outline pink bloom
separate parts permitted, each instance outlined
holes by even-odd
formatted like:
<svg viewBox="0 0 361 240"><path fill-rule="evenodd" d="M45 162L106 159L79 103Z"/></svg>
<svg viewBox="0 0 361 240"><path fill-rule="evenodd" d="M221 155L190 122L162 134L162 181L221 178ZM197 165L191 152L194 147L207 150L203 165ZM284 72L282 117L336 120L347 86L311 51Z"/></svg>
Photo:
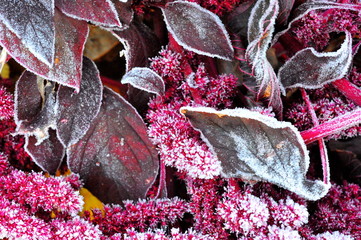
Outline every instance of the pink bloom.
<svg viewBox="0 0 361 240"><path fill-rule="evenodd" d="M8 119L14 116L14 105L13 96L9 93L7 92L5 88L0 86L0 120Z"/></svg>
<svg viewBox="0 0 361 240"><path fill-rule="evenodd" d="M53 234L54 234L52 239L57 240L99 240L102 234L98 227L94 226L89 222L79 218L80 217L76 217L72 219L67 221L59 220L55 220L51 222L51 224L53 228Z"/></svg>

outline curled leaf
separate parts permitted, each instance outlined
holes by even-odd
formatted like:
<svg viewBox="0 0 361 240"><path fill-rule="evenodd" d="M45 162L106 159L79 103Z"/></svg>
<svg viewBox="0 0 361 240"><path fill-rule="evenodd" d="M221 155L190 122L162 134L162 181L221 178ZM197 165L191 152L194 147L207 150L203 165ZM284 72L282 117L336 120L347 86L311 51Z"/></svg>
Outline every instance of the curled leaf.
<svg viewBox="0 0 361 240"><path fill-rule="evenodd" d="M32 73L25 71L19 79L16 85L15 94L15 121L17 125L17 133L22 134L27 136L32 135L36 137L38 141L38 144L49 137L48 130L50 127L55 129L55 124L57 117L57 106L54 89L55 89L55 84L38 77Z"/></svg>
<svg viewBox="0 0 361 240"><path fill-rule="evenodd" d="M147 191L156 178L159 166L157 154L147 135L145 124L134 108L119 95L105 87L103 95L103 102L99 113L92 123L86 134L75 144L71 145L68 149L68 162L70 169L74 172L79 173L84 182L86 187L103 202L110 203L120 203L126 199L133 199L144 198Z"/></svg>
<svg viewBox="0 0 361 240"><path fill-rule="evenodd" d="M50 66L53 65L55 48L54 45L55 30L54 23L54 0L41 1L37 0L28 0L26 1L2 1L0 5L0 20L17 36L30 52L36 56L42 62Z"/></svg>
<svg viewBox="0 0 361 240"><path fill-rule="evenodd" d="M52 129L49 129L49 137L43 141L39 144L37 144L37 139L33 136L26 136L26 142L24 147L27 153L31 156L35 163L39 166L44 170L54 175L59 167L65 155L65 149L62 144L59 140L57 136L56 131Z"/></svg>
<svg viewBox="0 0 361 240"><path fill-rule="evenodd" d="M77 142L80 138L84 136L92 121L99 112L102 98L102 85L96 65L89 59L84 57L82 69L82 79L79 93L77 93L71 88L64 86L60 86L57 94L58 100L58 107L59 117L57 123L58 136L64 146L68 146Z"/></svg>
<svg viewBox="0 0 361 240"><path fill-rule="evenodd" d="M280 98L280 89L279 82L271 64L270 63L267 58L267 51L271 42L273 32L275 23L279 9L278 2L277 0L261 0L257 1L251 12L248 22L248 38L249 44L246 50L246 56L252 67L252 71L258 84L260 84L259 91L258 90L260 97L269 97L269 105L277 112L282 112L282 102Z"/></svg>
<svg viewBox="0 0 361 240"><path fill-rule="evenodd" d="M156 55L160 49L159 41L156 36L151 29L142 23L137 21L133 21L127 30L119 31L113 31L115 37L117 37L124 46L124 52L126 60L126 72L130 71L133 67L143 67L148 66L149 61L148 59Z"/></svg>
<svg viewBox="0 0 361 240"><path fill-rule="evenodd" d="M309 159L307 150L300 134L294 126L287 122L281 122L273 118L245 109L240 109L217 111L210 108L198 108L187 107L181 108L181 112L191 121L192 125L202 133L204 139L217 156L220 161L223 169L221 175L228 178L238 177L247 180L267 181L289 190L309 200L317 200L324 196L327 192L330 186L325 184L319 180L313 181L306 179L306 175L309 165Z"/></svg>
<svg viewBox="0 0 361 240"><path fill-rule="evenodd" d="M148 68L144 68L136 67L131 70L125 74L121 80L122 84L130 84L135 87L142 90L159 95L163 94L165 90L165 86L163 80L157 73L152 70Z"/></svg>
<svg viewBox="0 0 361 240"><path fill-rule="evenodd" d="M162 9L167 28L177 42L179 44L186 49L194 52L198 54L205 55L211 57L215 57L226 60L233 60L233 50L229 36L223 24L217 15L201 7L197 4L192 2L175 1L170 3L169 3Z"/></svg>
<svg viewBox="0 0 361 240"><path fill-rule="evenodd" d="M350 67L352 58L352 38L350 33L346 31L346 37L340 48L335 52L318 53L314 48L307 48L300 51L283 65L278 72L278 77L284 88L298 87L313 89L322 87L323 85L344 77ZM285 94L285 90L282 90Z"/></svg>

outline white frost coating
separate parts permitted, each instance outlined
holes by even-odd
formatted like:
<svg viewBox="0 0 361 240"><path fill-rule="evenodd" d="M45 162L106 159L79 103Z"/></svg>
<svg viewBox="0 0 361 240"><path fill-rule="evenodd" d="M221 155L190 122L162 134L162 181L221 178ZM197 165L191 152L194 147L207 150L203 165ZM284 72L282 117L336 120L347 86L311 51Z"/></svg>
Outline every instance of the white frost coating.
<svg viewBox="0 0 361 240"><path fill-rule="evenodd" d="M130 84L135 87L142 90L159 95L163 94L165 90L165 85L163 80L157 73L150 69L145 67L134 67L128 72L124 75L121 81L122 84Z"/></svg>
<svg viewBox="0 0 361 240"><path fill-rule="evenodd" d="M183 11L183 18L192 17L192 21L193 26L195 26L197 31L204 42L209 41L208 37L214 34L219 34L218 30L221 30L221 34L223 35L226 45L227 49L221 49L221 51L226 51L233 55L233 49L229 35L224 26L222 22L217 15L203 8L197 4L192 2L176 1L167 4L165 8L161 8L163 14L167 29L170 32L177 43L187 50L192 51L198 54L208 56L213 58L215 57L226 60L232 60L232 56L228 56L224 54L215 53L219 50L210 51L193 47L189 43L185 42L183 37L179 30L180 29L175 29L169 18L173 17L167 11L167 7L181 6L188 11ZM218 27L217 31L213 31L216 29L207 29L203 28L207 22L212 24ZM206 19L199 18L202 15L207 15L208 18ZM192 32L186 32L185 35L192 35ZM198 16L198 19L197 18L191 16ZM187 28L182 30L187 31ZM213 46L218 47L217 44Z"/></svg>
<svg viewBox="0 0 361 240"><path fill-rule="evenodd" d="M278 78L283 85L281 88L284 95L285 95L285 88L299 87L311 89L319 88L326 84L341 78L346 74L351 64L352 58L352 37L350 33L346 31L346 37L340 48L335 52L327 52L323 53L318 52L313 48L306 48L298 52L279 69Z"/></svg>
<svg viewBox="0 0 361 240"><path fill-rule="evenodd" d="M0 10L0 20L7 26L10 31L12 31L37 59L48 66L52 66L54 61L55 47L55 38L54 19L53 21L55 7L54 0L43 0L39 1L31 0L25 1L5 1L8 3L1 3ZM25 10L27 14L23 14Z"/></svg>
<svg viewBox="0 0 361 240"><path fill-rule="evenodd" d="M117 11L112 1L110 0L102 0L102 3L98 0L98 4L107 5L107 6L103 8L108 10L109 11L105 14L111 14L113 19L110 21L105 22L105 21L101 22L97 20L97 14L100 14L100 12L88 12L89 16L78 16L81 14L75 14L71 12L67 9L60 6L61 11L68 16L75 19L89 21L97 25L103 25L104 27L108 27L112 28L113 27L117 27L124 28L123 24L119 21L119 16ZM61 0L58 4L68 4L69 0ZM95 5L92 9L93 11L98 9L99 8ZM77 4L81 5L83 0L82 0Z"/></svg>
<svg viewBox="0 0 361 240"><path fill-rule="evenodd" d="M325 184L319 180L313 181L306 179L306 173L309 167L309 158L306 146L299 132L291 123L278 121L277 119L254 112L247 109L228 109L220 111L211 108L203 107L183 107L180 111L189 118L192 124L196 128L201 128L202 136L207 144L211 144L206 140L206 136L211 137L211 142L214 146L209 145L210 149L219 157L223 167L222 176L229 178L236 177L248 180L267 181L294 192L309 200L317 200L326 194L330 186ZM280 129L280 137L276 132ZM249 137L247 136L245 131L249 131ZM234 125L239 121L241 125ZM231 166L233 171L229 169Z"/></svg>
<svg viewBox="0 0 361 240"><path fill-rule="evenodd" d="M289 22L287 29L277 33L274 37L272 41L271 45L273 45L278 41L279 37L291 29L293 23L302 18L310 12L314 10L331 9L337 8L338 9L344 9L349 10L360 11L360 9L359 5L355 4L338 3L329 1L315 0L313 1L309 1L301 5L296 9L294 14L292 15L296 16L293 20Z"/></svg>

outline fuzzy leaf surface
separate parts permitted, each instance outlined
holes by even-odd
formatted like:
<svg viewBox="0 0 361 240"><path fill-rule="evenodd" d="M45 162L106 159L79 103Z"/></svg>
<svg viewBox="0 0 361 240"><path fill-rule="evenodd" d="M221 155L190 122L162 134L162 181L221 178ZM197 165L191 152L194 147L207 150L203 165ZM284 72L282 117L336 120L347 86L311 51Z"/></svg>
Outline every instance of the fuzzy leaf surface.
<svg viewBox="0 0 361 240"><path fill-rule="evenodd" d="M309 200L316 200L321 198L327 193L329 186L318 180L315 181L307 180L305 176L309 166L309 159L307 150L300 134L294 126L287 122L281 122L273 118L245 109L240 109L217 111L210 108L198 108L187 107L181 108L181 112L189 119L192 125L202 133L204 139L220 160L223 168L221 175L228 178L241 178L247 180L267 181L289 190Z"/></svg>
<svg viewBox="0 0 361 240"><path fill-rule="evenodd" d="M120 42L124 45L124 53L126 60L126 72L130 71L133 67L144 67L148 66L149 61L148 59L156 55L160 49L159 41L156 36L149 27L137 21L133 21L127 30L119 31L113 31L114 36L118 38Z"/></svg>
<svg viewBox="0 0 361 240"><path fill-rule="evenodd" d="M25 71L19 79L16 85L15 92L15 119L17 126L17 132L27 136L32 135L36 137L39 143L49 137L48 130L50 127L55 128L56 117L57 119L55 92L54 93L55 84L51 82L46 81L30 72Z"/></svg>
<svg viewBox="0 0 361 240"><path fill-rule="evenodd" d="M26 151L32 158L38 166L39 166L44 170L48 172L53 175L55 175L56 171L60 165L65 154L65 149L62 144L59 140L57 136L56 130L49 129L49 137L43 141L39 144L37 144L37 139L33 136L26 136L26 142L24 147Z"/></svg>
<svg viewBox="0 0 361 240"><path fill-rule="evenodd" d="M5 25L0 22L0 42L7 50L11 56L28 70L48 79L73 88L79 89L81 78L82 55L84 46L88 33L88 26L86 22L77 20L66 16L58 10L55 10L55 20L56 40L54 65L50 68L49 66L38 60L36 56L30 52L17 36L8 29Z"/></svg>
<svg viewBox="0 0 361 240"><path fill-rule="evenodd" d="M122 200L144 198L147 191L156 178L159 166L157 153L147 136L146 127L143 121L134 108L119 95L105 87L103 95L103 102L99 113L92 123L85 136L76 143L68 148L68 161L70 169L74 172L79 173L84 182L86 187L103 202L110 203L121 203Z"/></svg>
<svg viewBox="0 0 361 240"><path fill-rule="evenodd" d="M301 87L311 89L319 88L326 84L341 78L346 74L351 64L352 56L352 39L351 34L347 32L345 40L339 49L335 52L330 52L322 53L318 52L313 48L307 48L300 51L284 64L280 69L278 73L278 77L284 88Z"/></svg>
<svg viewBox="0 0 361 240"><path fill-rule="evenodd" d="M248 40L249 44L246 50L246 56L252 67L252 72L254 73L257 83L260 84L259 91L259 95L264 96L269 96L269 105L277 112L282 112L282 103L280 97L280 86L276 75L272 67L267 58L267 51L271 42L273 31L274 33L275 23L279 9L278 2L277 0L261 0L257 1L251 12L248 22Z"/></svg>
<svg viewBox="0 0 361 240"><path fill-rule="evenodd" d="M165 89L164 81L163 80L157 73L152 70L148 68L144 68L136 67L131 70L125 74L121 80L122 84L130 84L135 87L142 90L159 95L161 95L164 93Z"/></svg>
<svg viewBox="0 0 361 240"><path fill-rule="evenodd" d="M2 1L0 5L0 19L15 35L19 37L24 45L41 61L50 66L53 64L53 60L55 50L54 45L55 30L54 23L54 0L28 0L24 1ZM11 41L7 44L11 44Z"/></svg>
<svg viewBox="0 0 361 240"><path fill-rule="evenodd" d="M69 16L73 18L79 19L92 22L99 25L111 27L123 27L119 20L118 14L112 1L108 0L93 0L89 1L79 0L71 0L73 1L65 0L56 0L56 6L64 13Z"/></svg>
<svg viewBox="0 0 361 240"><path fill-rule="evenodd" d="M167 28L177 42L179 44L186 49L194 52L198 54L205 55L211 57L215 57L226 60L233 60L233 48L228 34L223 24L217 15L201 7L195 3L179 1L175 1L170 3L169 3L162 9Z"/></svg>
<svg viewBox="0 0 361 240"><path fill-rule="evenodd" d="M62 143L66 146L76 143L80 138L84 136L92 121L96 116L100 109L102 98L102 81L101 83L99 72L94 62L84 56L82 70L82 79L79 93L77 93L71 88L64 86L60 86L57 95L59 107L58 105L59 117L57 122L58 136Z"/></svg>

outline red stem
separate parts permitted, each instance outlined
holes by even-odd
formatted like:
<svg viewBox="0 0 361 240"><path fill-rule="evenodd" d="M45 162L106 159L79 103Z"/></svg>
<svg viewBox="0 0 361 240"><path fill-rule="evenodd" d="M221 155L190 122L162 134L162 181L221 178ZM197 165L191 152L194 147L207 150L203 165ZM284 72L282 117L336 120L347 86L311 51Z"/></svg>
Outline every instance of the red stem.
<svg viewBox="0 0 361 240"><path fill-rule="evenodd" d="M324 140L322 139L318 139L318 144L319 146L321 159L323 172L323 182L328 185L330 182L330 174L329 161L327 151ZM301 93L304 101L305 101L306 105L311 116L312 121L314 125L315 126L319 126L319 121L315 112L313 106L305 89L301 89Z"/></svg>
<svg viewBox="0 0 361 240"><path fill-rule="evenodd" d="M353 84L349 81L343 78L344 79L335 80L337 81L332 82L333 86L334 86L348 98L353 101L353 102L359 106L361 106L361 89Z"/></svg>
<svg viewBox="0 0 361 240"><path fill-rule="evenodd" d="M301 134L306 144L312 143L313 142L317 140L328 136L334 134L338 133L343 130L344 130L361 123L361 108L357 108L359 109L353 110L353 111L337 117L317 126L314 127L308 130L302 131Z"/></svg>

